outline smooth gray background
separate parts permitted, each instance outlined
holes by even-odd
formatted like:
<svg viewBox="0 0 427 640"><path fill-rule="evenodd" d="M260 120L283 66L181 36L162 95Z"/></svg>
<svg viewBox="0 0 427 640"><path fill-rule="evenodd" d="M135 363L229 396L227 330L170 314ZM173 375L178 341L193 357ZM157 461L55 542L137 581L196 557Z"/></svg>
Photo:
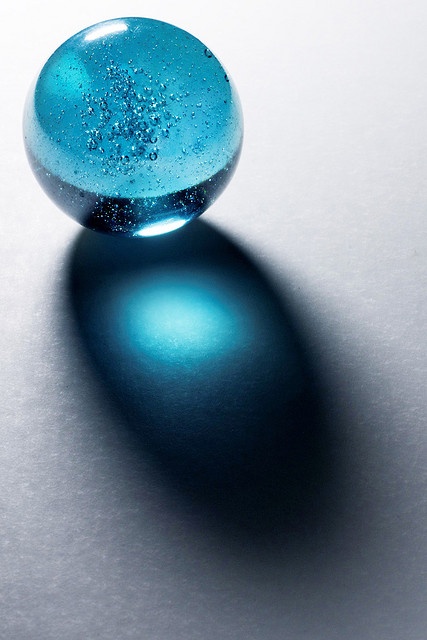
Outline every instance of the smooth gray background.
<svg viewBox="0 0 427 640"><path fill-rule="evenodd" d="M1 8L1 203L0 374L0 638L15 640L94 639L223 640L425 640L427 627L426 540L426 412L427 6L424 0L260 2L119 2L105 1L60 3L15 1ZM302 546L296 539L274 548L244 544L216 529L157 475L149 461L121 441L121 416L110 404L67 325L64 291L69 250L81 230L49 202L29 172L21 143L21 110L28 86L47 56L66 38L91 23L122 15L139 15L167 20L197 35L225 62L241 94L247 135L239 169L226 192L204 218L227 234L269 274L279 293L290 295L324 375L330 418L335 427L341 506Z"/></svg>

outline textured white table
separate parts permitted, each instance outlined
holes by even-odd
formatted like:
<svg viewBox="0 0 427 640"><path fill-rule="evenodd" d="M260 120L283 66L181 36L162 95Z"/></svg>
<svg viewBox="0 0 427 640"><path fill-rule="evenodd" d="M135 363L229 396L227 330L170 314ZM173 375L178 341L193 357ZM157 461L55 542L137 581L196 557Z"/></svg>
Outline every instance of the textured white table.
<svg viewBox="0 0 427 640"><path fill-rule="evenodd" d="M425 640L427 624L426 404L427 6L423 0L300 2L163 2L95 2L47 3L18 0L1 8L2 146L0 384L0 637L10 640L138 639L163 640ZM203 218L227 236L272 278L277 295L290 299L322 375L322 387L334 438L334 502L302 542L298 535L284 536L281 544L231 535L225 522L214 525L199 507L169 484L125 434L124 419L92 370L77 336L70 330L65 294L69 253L81 230L48 201L29 172L21 143L21 111L28 85L50 52L68 36L93 22L120 15L143 15L170 21L200 37L225 63L239 88L245 114L246 136L241 164L228 190Z"/></svg>

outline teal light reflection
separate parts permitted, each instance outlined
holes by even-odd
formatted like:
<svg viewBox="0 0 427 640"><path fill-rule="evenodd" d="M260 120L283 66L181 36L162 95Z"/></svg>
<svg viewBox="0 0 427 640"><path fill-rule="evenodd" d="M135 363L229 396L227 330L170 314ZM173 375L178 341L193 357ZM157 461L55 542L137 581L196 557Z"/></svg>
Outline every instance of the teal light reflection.
<svg viewBox="0 0 427 640"><path fill-rule="evenodd" d="M122 313L120 319L120 328L123 341L128 340L132 350L166 363L195 362L210 358L219 358L229 354L239 346L239 336L243 332L242 320L228 291L213 286L208 276L194 275L184 270L174 275L167 271L160 271L146 274L143 280L136 278L131 283L127 283L126 292L122 294Z"/></svg>
<svg viewBox="0 0 427 640"><path fill-rule="evenodd" d="M141 438L141 445L177 484L214 501L241 500L243 510L263 513L277 502L277 514L298 500L293 494L311 490L311 463L318 449L317 410L310 371L294 320L270 284L252 261L222 234L202 222L196 221L173 234L137 241L84 232L77 241L70 267L70 298L81 337L99 377L129 424Z"/></svg>

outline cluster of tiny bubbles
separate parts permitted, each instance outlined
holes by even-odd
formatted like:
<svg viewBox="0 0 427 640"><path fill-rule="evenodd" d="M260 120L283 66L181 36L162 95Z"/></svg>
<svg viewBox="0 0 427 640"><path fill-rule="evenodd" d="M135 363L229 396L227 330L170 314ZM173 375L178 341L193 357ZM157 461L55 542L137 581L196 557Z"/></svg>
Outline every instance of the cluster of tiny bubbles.
<svg viewBox="0 0 427 640"><path fill-rule="evenodd" d="M230 180L239 159L243 135L243 124L238 95L227 74L210 49L185 31L166 23L144 18L123 18L94 25L73 36L55 51L44 66L27 103L24 118L24 135L27 153L35 175L49 196L66 212L87 228L108 233L137 236L152 235L175 229L203 213L215 200Z"/></svg>
<svg viewBox="0 0 427 640"><path fill-rule="evenodd" d="M140 67L134 67L130 70L111 59L104 78L109 87L101 98L91 93L82 93L81 123L87 138L86 145L88 150L99 155L101 159L102 172L113 177L119 172L124 175L133 175L144 161L157 161L159 153L158 139L169 137L171 128L182 118L167 111L167 85ZM134 76L143 76L146 80L143 90L139 92ZM122 114L120 120L113 118L113 114L118 108ZM129 153L129 144L123 153L123 142L132 142ZM109 150L107 154L105 141L109 142ZM132 67L132 59L128 64Z"/></svg>

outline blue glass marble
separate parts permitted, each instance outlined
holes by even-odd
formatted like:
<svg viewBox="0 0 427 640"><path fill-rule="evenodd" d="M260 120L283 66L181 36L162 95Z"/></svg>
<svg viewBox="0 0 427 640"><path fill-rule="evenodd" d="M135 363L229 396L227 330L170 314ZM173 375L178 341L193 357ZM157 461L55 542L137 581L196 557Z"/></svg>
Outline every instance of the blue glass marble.
<svg viewBox="0 0 427 640"><path fill-rule="evenodd" d="M203 213L223 190L233 174L240 154L243 134L243 123L239 99L233 84L219 61L207 47L189 33L169 24L145 18L122 18L96 24L74 35L55 51L44 66L26 103L24 118L24 136L27 153L34 173L49 196L65 211L83 225L94 230L129 236L155 235L176 229Z"/></svg>

